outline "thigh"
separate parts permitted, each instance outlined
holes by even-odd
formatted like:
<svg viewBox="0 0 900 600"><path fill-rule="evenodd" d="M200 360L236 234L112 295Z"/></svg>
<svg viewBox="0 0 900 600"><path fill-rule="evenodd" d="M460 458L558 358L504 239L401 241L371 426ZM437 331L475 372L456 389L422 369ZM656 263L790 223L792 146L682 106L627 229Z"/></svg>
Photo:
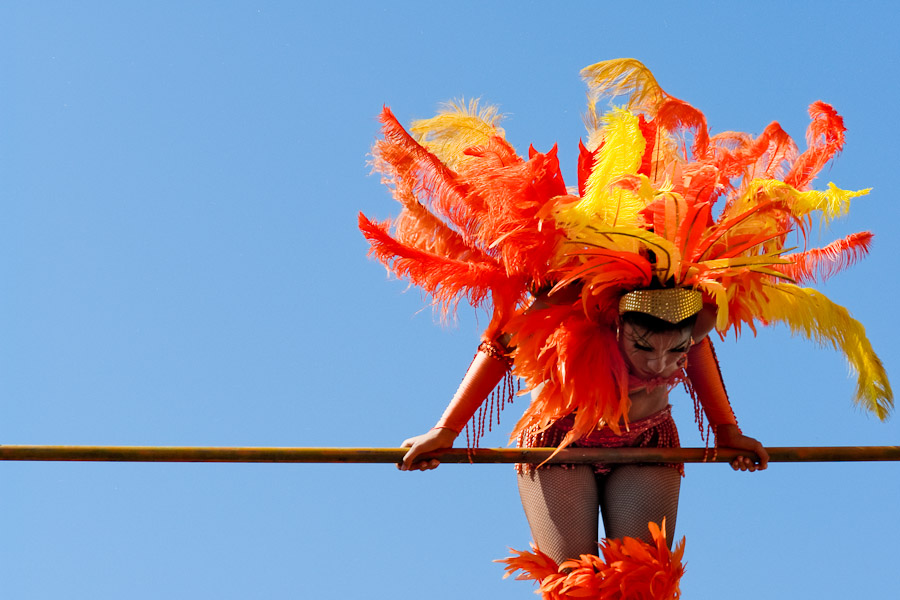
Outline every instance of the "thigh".
<svg viewBox="0 0 900 600"><path fill-rule="evenodd" d="M582 554L597 554L599 497L596 480L591 465L577 465L571 467L549 466L518 475L519 490L525 512L537 547L559 563L570 558L576 558Z"/></svg>
<svg viewBox="0 0 900 600"><path fill-rule="evenodd" d="M608 538L633 537L647 542L651 541L647 523L652 521L660 525L665 517L667 540L671 548L676 522L681 480L681 474L674 468L663 466L633 465L625 465L614 468L604 479L601 494L601 503L605 533Z"/></svg>

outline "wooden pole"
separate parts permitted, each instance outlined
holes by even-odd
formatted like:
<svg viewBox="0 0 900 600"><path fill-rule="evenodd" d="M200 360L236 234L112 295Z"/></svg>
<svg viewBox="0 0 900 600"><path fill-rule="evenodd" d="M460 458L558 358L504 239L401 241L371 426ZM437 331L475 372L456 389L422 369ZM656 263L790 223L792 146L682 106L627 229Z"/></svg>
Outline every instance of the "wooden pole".
<svg viewBox="0 0 900 600"><path fill-rule="evenodd" d="M0 445L0 461L93 461L116 462L218 462L241 463L398 463L406 452L404 448L296 448L274 447L181 447ZM666 449L662 448L568 448L558 452L550 463L592 463L596 462L619 463L670 462L680 463L729 462L741 453L735 450L720 449L714 453L713 449L695 448ZM767 447L772 462L900 461L900 446L841 446L835 447ZM445 463L541 463L554 452L554 448L511 449L499 448L467 450L463 448L440 451L427 456Z"/></svg>

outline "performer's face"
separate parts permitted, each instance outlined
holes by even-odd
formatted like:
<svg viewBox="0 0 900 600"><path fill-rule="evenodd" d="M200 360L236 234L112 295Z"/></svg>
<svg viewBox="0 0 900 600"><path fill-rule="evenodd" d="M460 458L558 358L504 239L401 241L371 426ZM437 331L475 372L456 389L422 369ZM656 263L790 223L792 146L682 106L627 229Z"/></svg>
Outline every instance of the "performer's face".
<svg viewBox="0 0 900 600"><path fill-rule="evenodd" d="M646 378L659 377L668 377L674 374L683 366L686 355L691 343L691 329L687 329L654 333L638 325L630 323L623 323L620 335L620 347L625 358L635 375Z"/></svg>

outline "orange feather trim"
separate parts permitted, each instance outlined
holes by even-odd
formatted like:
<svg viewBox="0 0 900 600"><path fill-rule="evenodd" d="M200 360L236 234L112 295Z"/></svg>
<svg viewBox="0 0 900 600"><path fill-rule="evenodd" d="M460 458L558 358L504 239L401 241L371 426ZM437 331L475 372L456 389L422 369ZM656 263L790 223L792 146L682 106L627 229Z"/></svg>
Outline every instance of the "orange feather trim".
<svg viewBox="0 0 900 600"><path fill-rule="evenodd" d="M604 600L677 600L680 596L680 580L684 573L683 558L685 539L680 540L674 551L669 551L666 540L664 519L661 527L652 522L648 523L652 541L648 543L629 537L601 540L600 555L581 555L578 559L568 560L557 567L553 559L532 545L532 552L512 550L516 555L497 561L506 564L504 578L520 570L517 580L533 580L539 583L538 591L544 600L570 600L581 599Z"/></svg>
<svg viewBox="0 0 900 600"><path fill-rule="evenodd" d="M510 330L514 332L509 345L515 348L513 374L525 380L527 389L540 389L514 429L510 439L516 439L521 431L547 428L558 419L575 412L574 424L558 448L563 448L595 429L601 422L615 431L626 421L630 404L627 367L619 349L613 328L599 324L586 316L580 305L575 303L530 310L510 321Z"/></svg>

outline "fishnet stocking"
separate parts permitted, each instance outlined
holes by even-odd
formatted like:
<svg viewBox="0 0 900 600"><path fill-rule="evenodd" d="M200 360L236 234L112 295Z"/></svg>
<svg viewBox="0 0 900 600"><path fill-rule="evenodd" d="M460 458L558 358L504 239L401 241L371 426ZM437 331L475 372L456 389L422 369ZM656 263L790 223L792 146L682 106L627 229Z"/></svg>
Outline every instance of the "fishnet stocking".
<svg viewBox="0 0 900 600"><path fill-rule="evenodd" d="M617 538L627 536L639 539L648 543L652 542L647 526L649 520L661 524L662 519L666 518L666 535L670 548L674 537L674 533L677 516L681 479L679 471L671 467L643 465L624 465L614 469L606 476L601 495L601 506L606 537Z"/></svg>
<svg viewBox="0 0 900 600"><path fill-rule="evenodd" d="M550 466L537 469L519 475L518 479L520 495L527 519L531 528L533 538L538 548L559 563L568 558L576 558L581 554L597 554L598 508L599 496L592 465L576 465L571 467Z"/></svg>
<svg viewBox="0 0 900 600"><path fill-rule="evenodd" d="M628 536L649 542L648 521L660 523L665 516L667 523L667 538L670 544L674 535L681 476L675 468L660 466L627 465L614 468L608 475L595 475L591 465L548 466L518 475L518 482L521 499L536 545L558 563L581 554L598 554L598 508L602 509L606 537L618 538Z"/></svg>

